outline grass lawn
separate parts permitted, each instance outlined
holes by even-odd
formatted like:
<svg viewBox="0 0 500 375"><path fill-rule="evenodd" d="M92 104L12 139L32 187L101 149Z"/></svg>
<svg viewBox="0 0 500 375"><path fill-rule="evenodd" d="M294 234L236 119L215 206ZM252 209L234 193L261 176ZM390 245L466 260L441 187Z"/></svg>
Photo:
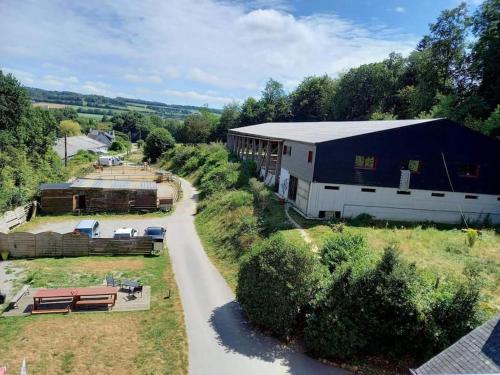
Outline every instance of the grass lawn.
<svg viewBox="0 0 500 375"><path fill-rule="evenodd" d="M445 278L452 278L461 277L464 267L472 265L481 270L484 284L483 293L486 299L482 305L492 313L500 311L500 234L493 229L482 230L482 234L472 248L466 245L466 234L457 227L445 226L441 228L430 226L404 226L393 224L362 225L346 222L344 229L355 233L359 233L365 236L371 249L380 254L388 244L397 243L400 251L406 259L417 264L422 271ZM317 246L321 247L326 238L333 234L332 229L324 222L313 220L306 220L291 208L290 213L295 220L305 228Z"/></svg>
<svg viewBox="0 0 500 375"><path fill-rule="evenodd" d="M14 261L14 266L24 268L26 281L30 281L34 287L86 286L100 284L106 274L113 273L120 277L137 278L143 283L152 286L151 311L111 313L71 313L67 315L50 315L13 318L0 318L0 336L2 340L0 347L0 362L13 373L19 370L22 359L26 357L29 374L95 373L186 374L188 365L187 341L180 298L174 279L168 254L157 257L85 257L77 258L21 260ZM164 298L169 287L171 291L171 298Z"/></svg>

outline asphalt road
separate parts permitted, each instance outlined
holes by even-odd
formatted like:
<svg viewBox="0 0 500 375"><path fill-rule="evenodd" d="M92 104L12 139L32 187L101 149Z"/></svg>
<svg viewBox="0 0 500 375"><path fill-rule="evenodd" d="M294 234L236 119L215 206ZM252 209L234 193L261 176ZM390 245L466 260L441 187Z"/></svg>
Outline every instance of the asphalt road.
<svg viewBox="0 0 500 375"><path fill-rule="evenodd" d="M167 242L183 306L189 345L189 374L215 374L219 375L230 374L293 374L297 375L321 374L345 375L349 372L327 366L252 329L243 315L234 295L219 272L212 264L204 251L194 226L194 214L196 209L197 193L188 181L182 181L183 193L183 200L178 203L173 214L164 218L137 218L122 220L100 220L102 237L110 237L117 227L128 226L139 230L140 234L148 226L161 225L167 227ZM79 219L58 223L43 224L31 232L38 232L50 230L62 233L72 231Z"/></svg>

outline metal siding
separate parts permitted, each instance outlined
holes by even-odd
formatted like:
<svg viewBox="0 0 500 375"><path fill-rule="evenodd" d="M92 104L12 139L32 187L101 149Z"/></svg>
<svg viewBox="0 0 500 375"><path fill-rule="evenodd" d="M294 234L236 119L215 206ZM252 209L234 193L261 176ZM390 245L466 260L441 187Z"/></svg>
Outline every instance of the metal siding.
<svg viewBox="0 0 500 375"><path fill-rule="evenodd" d="M354 217L362 213L367 213L379 219L405 221L429 221L451 223L456 223L461 221L460 208L469 220L484 220L488 217L494 223L500 223L500 205L495 195L478 195L478 199L465 199L465 193L443 192L445 197L431 197L432 191L422 190L411 190L411 195L397 195L398 188L375 187L375 193L361 192L362 186L337 184L340 190L325 190L325 186L335 184L311 183L309 204L307 215L311 217L318 217L319 211L341 211L343 217Z"/></svg>
<svg viewBox="0 0 500 375"><path fill-rule="evenodd" d="M401 161L405 159L421 160L422 164L421 173L411 175L410 189L451 191L440 152L444 152L445 157L455 191L463 192L500 195L500 142L446 120L441 120L429 125L418 125L318 144L314 173L314 182L390 187L399 187ZM358 170L354 168L355 155L377 156L377 170ZM459 177L457 173L458 168L461 163L480 164L479 178Z"/></svg>
<svg viewBox="0 0 500 375"><path fill-rule="evenodd" d="M291 145L292 149L291 155L282 155L281 164L283 168L288 170L291 174L299 178L310 182L313 180L314 168L314 161L316 153L316 146L312 144L307 144L289 141L285 141L283 146L287 146L287 150ZM308 152L313 150L313 161L308 164Z"/></svg>

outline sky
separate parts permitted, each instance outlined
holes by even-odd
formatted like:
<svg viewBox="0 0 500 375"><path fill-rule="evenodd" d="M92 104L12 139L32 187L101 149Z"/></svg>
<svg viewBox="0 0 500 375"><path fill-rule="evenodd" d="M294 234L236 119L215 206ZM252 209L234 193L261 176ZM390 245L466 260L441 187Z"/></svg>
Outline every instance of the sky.
<svg viewBox="0 0 500 375"><path fill-rule="evenodd" d="M282 83L287 91L293 90L305 76L327 74L334 77L350 68L366 63L380 61L393 51L407 55L428 30L428 24L436 20L441 10L458 6L459 0L176 0L43 0L0 0L0 69L17 77L24 85L46 89L154 100L172 104L207 105L219 108L232 101L241 102L249 96L259 97L266 82L271 77ZM469 8L474 10L480 0L468 0Z"/></svg>

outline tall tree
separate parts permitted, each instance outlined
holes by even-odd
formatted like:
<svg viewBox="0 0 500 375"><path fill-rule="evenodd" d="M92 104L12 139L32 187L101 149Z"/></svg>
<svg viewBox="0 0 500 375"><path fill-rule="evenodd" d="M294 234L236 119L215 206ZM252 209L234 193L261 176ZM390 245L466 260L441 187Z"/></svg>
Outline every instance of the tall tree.
<svg viewBox="0 0 500 375"><path fill-rule="evenodd" d="M225 141L226 139L228 129L236 128L240 126L240 119L241 109L238 103L232 102L234 103L226 104L223 108L222 113L220 117L218 125L215 130L214 135L215 139Z"/></svg>
<svg viewBox="0 0 500 375"><path fill-rule="evenodd" d="M331 101L334 95L336 86L336 82L327 75L319 77L315 76L307 77L300 83L296 90L291 93L291 108L293 115L294 121L322 121L326 120L328 102Z"/></svg>
<svg viewBox="0 0 500 375"><path fill-rule="evenodd" d="M473 31L479 40L474 44L472 54L473 58L472 69L479 81L479 93L489 104L493 110L500 102L500 0L486 0L479 8L473 18Z"/></svg>
<svg viewBox="0 0 500 375"><path fill-rule="evenodd" d="M262 92L262 97L259 103L260 118L265 122L282 121L288 121L291 117L291 110L289 101L282 84L270 78Z"/></svg>
<svg viewBox="0 0 500 375"><path fill-rule="evenodd" d="M470 24L470 19L467 14L467 7L465 3L462 3L455 8L443 11L435 23L430 24L430 33L423 38L419 44L418 49L423 50L428 50L430 54L428 62L432 64L432 70L433 74L437 74L439 81L439 91L444 94L461 92L470 86L471 82L468 72L468 60L466 48L467 38L467 31Z"/></svg>
<svg viewBox="0 0 500 375"><path fill-rule="evenodd" d="M167 150L175 145L175 141L171 134L165 129L161 128L154 128L147 137L144 146L144 156L152 162L156 162L159 157Z"/></svg>
<svg viewBox="0 0 500 375"><path fill-rule="evenodd" d="M205 143L209 140L211 133L211 127L208 119L201 114L197 113L189 116L184 120L184 125L182 133L183 133L182 137L185 143Z"/></svg>

